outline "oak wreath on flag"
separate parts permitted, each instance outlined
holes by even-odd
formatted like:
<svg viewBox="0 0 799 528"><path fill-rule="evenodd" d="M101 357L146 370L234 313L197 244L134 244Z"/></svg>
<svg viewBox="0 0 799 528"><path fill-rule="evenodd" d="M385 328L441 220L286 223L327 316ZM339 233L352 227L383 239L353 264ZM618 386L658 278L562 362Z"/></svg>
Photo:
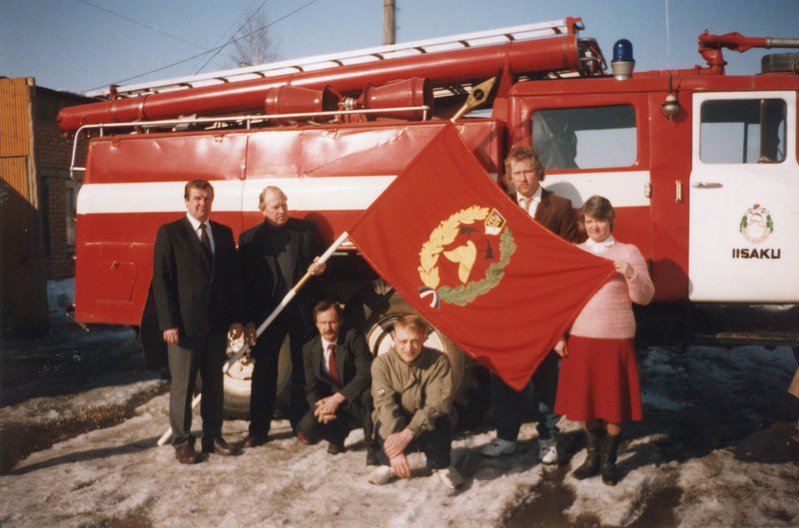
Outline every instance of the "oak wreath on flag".
<svg viewBox="0 0 799 528"><path fill-rule="evenodd" d="M464 142L452 124L443 128L365 212L349 232L350 238L377 273L434 326L476 360L502 378L511 388L522 390L534 372L589 299L615 272L612 262L579 249L533 220L491 179Z"/></svg>

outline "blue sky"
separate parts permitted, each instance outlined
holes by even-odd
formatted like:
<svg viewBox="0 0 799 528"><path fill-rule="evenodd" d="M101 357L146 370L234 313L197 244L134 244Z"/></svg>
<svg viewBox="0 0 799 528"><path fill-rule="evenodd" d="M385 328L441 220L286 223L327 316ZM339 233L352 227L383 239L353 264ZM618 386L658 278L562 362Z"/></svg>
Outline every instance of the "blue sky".
<svg viewBox="0 0 799 528"><path fill-rule="evenodd" d="M35 77L39 86L82 93L114 83L132 84L197 74L210 55L189 59L225 43L244 21L246 12L263 6L277 52L283 60L382 45L382 0L0 0L0 75L11 77ZM582 17L586 29L580 36L596 38L609 61L614 41L625 37L633 43L637 70L667 69L670 56L672 68L688 68L703 62L697 51L696 37L706 29L717 35L737 31L748 37L780 37L799 38L799 0L592 0L397 0L397 43L569 17ZM725 50L729 75L759 72L761 56L775 50L752 50L743 54ZM229 45L200 71L204 73L233 67ZM667 38L667 5L669 34Z"/></svg>

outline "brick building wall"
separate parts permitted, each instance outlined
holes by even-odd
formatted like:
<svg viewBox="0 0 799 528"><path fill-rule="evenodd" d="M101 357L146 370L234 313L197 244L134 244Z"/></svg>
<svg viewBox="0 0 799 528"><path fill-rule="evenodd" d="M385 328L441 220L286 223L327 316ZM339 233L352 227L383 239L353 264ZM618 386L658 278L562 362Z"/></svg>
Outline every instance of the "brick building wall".
<svg viewBox="0 0 799 528"><path fill-rule="evenodd" d="M40 179L41 202L44 206L43 212L45 259L48 280L60 280L74 276L75 234L74 216L78 189L80 184L70 178L69 170L72 156L73 139L65 136L56 123L57 114L60 108L93 101L84 97L37 87L36 94L35 153L37 169ZM80 140L78 152L78 164L83 165L86 152L87 140Z"/></svg>
<svg viewBox="0 0 799 528"><path fill-rule="evenodd" d="M0 336L37 337L47 332L49 325L46 282L51 279L60 280L74 276L75 227L74 212L79 184L69 177L73 141L63 136L55 120L61 108L96 101L81 95L56 91L36 86L34 77L8 78L0 75ZM77 165L84 165L88 140L81 139Z"/></svg>
<svg viewBox="0 0 799 528"><path fill-rule="evenodd" d="M67 185L68 175L66 178L56 172L53 176L46 176L50 171L44 169L41 171L44 199L46 199L45 229L45 262L48 280L61 280L72 277L75 273L74 258L75 251L74 242L68 244L67 228L74 230L73 214L68 214L67 207Z"/></svg>

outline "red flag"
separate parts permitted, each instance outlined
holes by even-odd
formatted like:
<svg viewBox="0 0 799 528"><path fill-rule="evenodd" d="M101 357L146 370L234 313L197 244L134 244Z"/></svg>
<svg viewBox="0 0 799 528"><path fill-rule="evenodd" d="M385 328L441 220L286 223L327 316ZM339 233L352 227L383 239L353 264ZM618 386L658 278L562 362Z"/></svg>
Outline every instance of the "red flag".
<svg viewBox="0 0 799 528"><path fill-rule="evenodd" d="M511 387L521 391L540 363L576 317L585 303L615 272L611 262L588 253L567 242L533 220L492 180L467 147L454 126L445 126L372 204L349 233L350 238L375 270L426 319L471 356L498 375Z"/></svg>

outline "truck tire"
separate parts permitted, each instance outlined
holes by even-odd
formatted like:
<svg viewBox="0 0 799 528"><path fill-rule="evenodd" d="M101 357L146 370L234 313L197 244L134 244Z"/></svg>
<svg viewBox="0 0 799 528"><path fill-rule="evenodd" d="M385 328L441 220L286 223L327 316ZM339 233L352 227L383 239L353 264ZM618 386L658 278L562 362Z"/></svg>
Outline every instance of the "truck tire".
<svg viewBox="0 0 799 528"><path fill-rule="evenodd" d="M383 280L376 280L346 305L346 313L354 321L362 321L360 325L372 354L376 356L388 352L394 344L390 333L393 329L393 325L399 315L406 313L419 313ZM469 413L487 410L488 394L486 387L488 376L486 369L468 356L443 333L431 326L424 346L441 351L449 357L453 378L453 402L459 410L459 416L463 417L465 410Z"/></svg>
<svg viewBox="0 0 799 528"><path fill-rule="evenodd" d="M241 358L224 374L224 418L231 420L248 420L250 403L251 387L251 380L254 360L245 356ZM285 415L289 405L291 376L292 372L289 343L288 338L281 347L278 365L278 375L277 398L275 413L276 417Z"/></svg>

